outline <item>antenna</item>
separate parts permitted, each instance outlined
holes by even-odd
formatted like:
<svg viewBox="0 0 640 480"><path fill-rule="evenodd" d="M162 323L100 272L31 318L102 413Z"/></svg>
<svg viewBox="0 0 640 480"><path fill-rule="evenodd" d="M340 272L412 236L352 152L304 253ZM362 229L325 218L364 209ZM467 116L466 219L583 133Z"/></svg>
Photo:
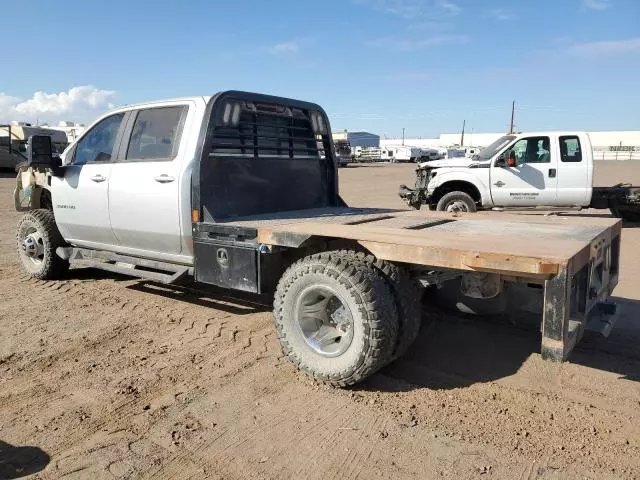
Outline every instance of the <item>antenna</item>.
<svg viewBox="0 0 640 480"><path fill-rule="evenodd" d="M511 116L509 132L509 134L513 134L514 132L514 119L515 105L515 101L512 102Z"/></svg>
<svg viewBox="0 0 640 480"><path fill-rule="evenodd" d="M464 137L465 133L466 119L462 121L464 122L463 123L461 135L460 146L464 146Z"/></svg>

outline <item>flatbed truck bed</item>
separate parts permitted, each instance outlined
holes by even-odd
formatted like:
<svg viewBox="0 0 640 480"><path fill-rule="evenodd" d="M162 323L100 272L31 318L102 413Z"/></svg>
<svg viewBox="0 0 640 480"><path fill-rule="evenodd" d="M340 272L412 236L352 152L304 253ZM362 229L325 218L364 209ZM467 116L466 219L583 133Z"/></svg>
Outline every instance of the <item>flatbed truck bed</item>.
<svg viewBox="0 0 640 480"><path fill-rule="evenodd" d="M313 239L328 238L354 241L379 259L433 269L466 272L485 272L498 275L508 281L544 284L544 297L541 352L544 358L559 361L565 360L575 344L581 338L588 323L604 323L609 330L614 320L615 306L604 302L617 284L621 221L612 218L505 214L498 216L491 212L461 213L335 207L235 218L217 226L221 228L240 229L259 244L270 247L300 248ZM602 325L590 325L601 330Z"/></svg>

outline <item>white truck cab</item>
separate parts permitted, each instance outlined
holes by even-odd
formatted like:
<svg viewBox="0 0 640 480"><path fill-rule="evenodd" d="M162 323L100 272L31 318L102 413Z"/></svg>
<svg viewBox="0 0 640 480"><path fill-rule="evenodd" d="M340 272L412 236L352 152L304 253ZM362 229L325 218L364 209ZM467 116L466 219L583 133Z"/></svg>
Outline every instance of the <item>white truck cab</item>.
<svg viewBox="0 0 640 480"><path fill-rule="evenodd" d="M475 155L458 159L451 159L421 164L417 171L417 180L414 190L401 185L400 196L416 209L425 204L435 210L450 211L455 210L468 211L498 207L575 207L610 208L617 216L637 220L637 212L633 211L640 202L637 189L627 185L620 184L610 188L593 188L594 159L589 135L584 132L557 131L551 132L508 134L502 137Z"/></svg>
<svg viewBox="0 0 640 480"><path fill-rule="evenodd" d="M473 198L484 208L497 207L516 207L538 205L589 206L593 173L593 160L590 139L585 132L546 132L503 136L481 152L471 157L427 163L420 166L430 169L431 177L426 191L433 196L436 191L451 188L454 181L460 186L461 182L466 182Z"/></svg>
<svg viewBox="0 0 640 480"><path fill-rule="evenodd" d="M53 210L58 228L65 239L79 246L101 249L117 247L118 252L188 264L192 262L191 220L190 215L191 170L200 128L191 128L202 124L209 97L191 97L124 107L109 112L96 120L60 157L66 170L64 176L52 176Z"/></svg>

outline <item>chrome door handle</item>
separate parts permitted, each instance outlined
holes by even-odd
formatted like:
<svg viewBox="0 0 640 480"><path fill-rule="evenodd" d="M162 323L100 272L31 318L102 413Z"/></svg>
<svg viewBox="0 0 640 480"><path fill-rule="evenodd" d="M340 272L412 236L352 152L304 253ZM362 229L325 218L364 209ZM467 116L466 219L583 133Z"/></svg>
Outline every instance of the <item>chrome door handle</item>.
<svg viewBox="0 0 640 480"><path fill-rule="evenodd" d="M91 177L89 178L93 181L97 183L104 182L106 179L107 178L100 174L98 174Z"/></svg>
<svg viewBox="0 0 640 480"><path fill-rule="evenodd" d="M493 184L496 185L494 186L501 187L505 185L505 183L501 181L499 181Z"/></svg>
<svg viewBox="0 0 640 480"><path fill-rule="evenodd" d="M157 182L160 183L169 183L174 181L175 180L174 177L170 176L166 174L162 174L162 175L157 176L153 179Z"/></svg>

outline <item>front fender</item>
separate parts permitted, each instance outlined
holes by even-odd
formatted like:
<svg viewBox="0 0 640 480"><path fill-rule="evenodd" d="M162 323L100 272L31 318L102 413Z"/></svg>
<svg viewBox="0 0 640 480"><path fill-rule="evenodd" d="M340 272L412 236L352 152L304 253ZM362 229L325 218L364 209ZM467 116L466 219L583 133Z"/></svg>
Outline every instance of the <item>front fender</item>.
<svg viewBox="0 0 640 480"><path fill-rule="evenodd" d="M443 172L438 171L437 175L431 179L427 187L428 195L431 195L437 189L450 182L465 182L474 186L480 193L482 206L488 207L492 206L492 202L488 182L489 184L488 177L486 180L481 178L476 174L466 170L456 170Z"/></svg>

